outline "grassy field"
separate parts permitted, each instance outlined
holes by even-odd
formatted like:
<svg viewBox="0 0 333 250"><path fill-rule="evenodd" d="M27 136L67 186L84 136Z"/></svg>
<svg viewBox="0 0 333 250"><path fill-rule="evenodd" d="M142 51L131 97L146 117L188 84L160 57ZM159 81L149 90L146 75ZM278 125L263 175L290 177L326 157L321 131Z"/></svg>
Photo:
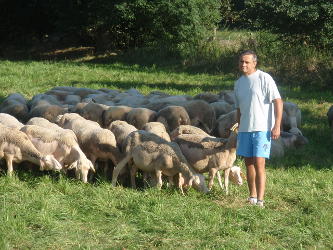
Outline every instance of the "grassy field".
<svg viewBox="0 0 333 250"><path fill-rule="evenodd" d="M208 249L212 248L229 249L333 249L333 144L330 140L329 131L326 119L326 113L333 100L332 92L306 91L296 88L279 86L283 99L295 102L301 107L303 118L302 132L309 138L310 143L300 150L291 150L283 159L269 160L267 164L267 188L265 209L260 209L246 204L247 192L246 184L240 187L230 186L230 195L226 195L216 186L210 194L204 195L191 190L185 196L181 196L177 190L165 188L160 191L154 189L136 190L120 187L112 188L108 180L102 179L90 184L84 184L71 178L48 173L38 173L15 169L16 175L12 178L7 177L3 166L0 178L0 249L67 249L71 248L98 249L187 248ZM232 89L236 76L195 73L173 63L145 64L129 61L114 55L99 58L87 57L77 60L43 61L0 59L0 99L13 92L20 92L27 98L56 86L73 86L95 88L105 88L125 90L135 88L145 94L153 90L159 90L174 94L188 94L193 95L206 91L217 92L227 89ZM237 163L245 167L239 158Z"/></svg>

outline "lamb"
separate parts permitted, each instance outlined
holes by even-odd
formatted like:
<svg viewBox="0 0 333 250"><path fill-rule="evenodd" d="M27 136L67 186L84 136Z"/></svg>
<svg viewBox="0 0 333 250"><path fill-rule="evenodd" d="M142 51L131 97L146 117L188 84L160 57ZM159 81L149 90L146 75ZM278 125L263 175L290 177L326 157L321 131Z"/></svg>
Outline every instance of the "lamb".
<svg viewBox="0 0 333 250"><path fill-rule="evenodd" d="M19 129L25 125L20 122L13 116L6 113L0 113L0 124L1 124L8 127Z"/></svg>
<svg viewBox="0 0 333 250"><path fill-rule="evenodd" d="M89 170L95 171L95 170L91 161L87 159L86 155L82 151L78 144L77 139L73 131L61 128L55 124L53 124L42 118L39 118L40 123L37 125L26 125L20 129L25 133L29 138L34 145L41 153L53 155L57 159L61 165L63 170L66 171L70 169L75 169L76 178L81 180L86 184ZM50 124L46 127L42 127L48 124L46 123ZM32 123L37 119L29 122Z"/></svg>
<svg viewBox="0 0 333 250"><path fill-rule="evenodd" d="M135 186L135 174L138 168L145 172L154 172L158 181L157 182L157 187L161 189L162 183L162 174L172 177L180 173L185 181L186 185L190 186L193 185L198 190L207 194L208 191L204 180L204 176L197 173L189 166L177 143L169 142L154 134L144 131L139 130L131 133L127 138L124 145L126 155L124 159L118 163L113 172L112 183L114 187L116 184L118 175L121 170L127 163L132 162L131 167L131 178L132 186ZM182 183L180 183L179 186L183 194L182 187Z"/></svg>
<svg viewBox="0 0 333 250"><path fill-rule="evenodd" d="M299 128L301 127L301 110L299 109L297 105L291 102L284 102L283 105L282 125L282 130L288 132L295 134L299 134L302 135L302 133Z"/></svg>
<svg viewBox="0 0 333 250"><path fill-rule="evenodd" d="M17 129L4 126L0 124L0 158L4 158L6 160L7 168L7 174L11 177L13 170L13 162L19 163L23 161L28 161L35 164L40 166L40 171L47 170L54 170L58 171L62 168L60 163L51 155L45 155L38 151L29 139L27 135Z"/></svg>
<svg viewBox="0 0 333 250"><path fill-rule="evenodd" d="M167 132L165 127L162 123L158 122L149 122L144 125L143 130L157 135L169 142L171 142L171 140L169 134Z"/></svg>
<svg viewBox="0 0 333 250"><path fill-rule="evenodd" d="M10 94L7 98L4 99L0 106L0 112L9 114L15 117L22 122L26 122L28 118L28 111L29 113L27 102L26 100L21 94L17 93L12 93L14 94Z"/></svg>
<svg viewBox="0 0 333 250"><path fill-rule="evenodd" d="M270 156L272 158L274 158L283 157L285 153L285 150L299 148L307 144L308 144L308 139L302 135L298 134L288 133L290 132L283 132L282 130L280 137L277 139L272 141Z"/></svg>
<svg viewBox="0 0 333 250"><path fill-rule="evenodd" d="M132 107L124 106L112 106L107 109L107 110L103 112L103 116L102 118L104 127L107 128L108 128L111 123L112 122L118 120L125 121L126 119L127 114L132 110Z"/></svg>
<svg viewBox="0 0 333 250"><path fill-rule="evenodd" d="M132 132L137 130L134 126L129 124L125 121L116 120L111 123L108 128L115 136L118 148L121 150L122 148L122 146L127 136Z"/></svg>
<svg viewBox="0 0 333 250"><path fill-rule="evenodd" d="M130 111L129 111L126 117L126 121L130 124L134 126L138 129L142 129L145 124L156 120L156 112L146 108L134 108Z"/></svg>
<svg viewBox="0 0 333 250"><path fill-rule="evenodd" d="M232 167L236 157L237 132L235 131L238 126L237 122L231 129L232 131L230 135L227 140L222 138L209 137L198 134L184 134L180 135L174 140L180 147L182 151L189 163L194 169L200 173L209 172L209 181L208 188L211 189L214 182L214 178L218 170L224 170L225 178L224 177L225 185L225 190L228 195L228 188L230 168Z"/></svg>
<svg viewBox="0 0 333 250"><path fill-rule="evenodd" d="M74 113L67 113L58 117L57 122L62 128L70 129L74 132L77 137L80 147L87 157L95 165L96 160L98 159L106 161L107 160L111 160L115 166L122 157L117 146L115 136L110 130L101 128L99 124L96 122L85 119L78 114Z"/></svg>
<svg viewBox="0 0 333 250"><path fill-rule="evenodd" d="M328 122L329 126L331 129L331 138L333 141L333 104L329 109L327 113Z"/></svg>
<svg viewBox="0 0 333 250"><path fill-rule="evenodd" d="M172 131L181 125L187 125L191 124L191 121L189 116L185 108L180 106L175 106L171 105L173 106L168 106L162 109L157 112L157 117L156 121L162 123L165 127L168 133Z"/></svg>

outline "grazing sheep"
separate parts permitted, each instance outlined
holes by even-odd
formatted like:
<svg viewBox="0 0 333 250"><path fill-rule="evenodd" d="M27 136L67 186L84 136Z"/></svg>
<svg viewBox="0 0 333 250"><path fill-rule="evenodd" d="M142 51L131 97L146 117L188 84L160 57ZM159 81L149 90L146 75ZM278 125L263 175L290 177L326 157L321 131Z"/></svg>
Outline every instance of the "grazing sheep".
<svg viewBox="0 0 333 250"><path fill-rule="evenodd" d="M191 125L198 127L204 130L205 132L210 133L214 128L216 120L215 112L213 108L206 102L201 100L192 100L194 101L189 101L185 103L182 105L186 110L189 116L191 121Z"/></svg>
<svg viewBox="0 0 333 250"><path fill-rule="evenodd" d="M80 104L76 105L75 109L75 112L82 116L84 118L88 120L94 121L98 123L99 125L103 127L103 112L107 110L110 107L105 105L92 102L90 102L85 105L84 104Z"/></svg>
<svg viewBox="0 0 333 250"><path fill-rule="evenodd" d="M63 107L56 105L52 105L46 104L48 105L38 105L34 107L30 110L29 115L30 118L37 117L42 117L50 121L51 122L55 122L56 119L58 115L61 115L67 112L67 109Z"/></svg>
<svg viewBox="0 0 333 250"><path fill-rule="evenodd" d="M69 129L73 130L73 131L77 137L80 147L87 157L94 165L97 159L106 161L111 160L115 166L122 157L117 146L116 140L114 134L110 130L101 128L99 124L96 122L85 119L78 114L74 113L68 113L58 117L57 122L62 128Z"/></svg>
<svg viewBox="0 0 333 250"><path fill-rule="evenodd" d="M51 155L45 155L38 151L29 139L27 135L17 129L4 126L0 124L0 159L3 158L6 160L7 168L7 174L11 177L13 170L13 162L19 163L23 161L28 161L35 164L40 166L40 171L47 170L61 170L61 164Z"/></svg>
<svg viewBox="0 0 333 250"><path fill-rule="evenodd" d="M60 106L62 105L60 101L58 101L57 97L52 95L42 94L38 94L34 96L33 97L29 102L29 106L31 110L32 109L37 106L51 105L55 105Z"/></svg>
<svg viewBox="0 0 333 250"><path fill-rule="evenodd" d="M132 110L132 107L124 106L111 106L104 112L103 113L103 124L105 128L108 128L112 122L118 120L125 121L126 119L127 114Z"/></svg>
<svg viewBox="0 0 333 250"><path fill-rule="evenodd" d="M301 111L296 104L295 104L291 102L284 102L283 105L282 125L282 130L286 132L290 131L289 132L294 134L298 134L302 135L302 133L299 128L301 127Z"/></svg>
<svg viewBox="0 0 333 250"><path fill-rule="evenodd" d="M328 122L329 126L331 129L331 138L333 141L333 104L329 109L327 113Z"/></svg>
<svg viewBox="0 0 333 250"><path fill-rule="evenodd" d="M224 170L225 176L224 180L225 184L225 190L228 194L228 188L230 168L232 167L236 157L237 132L234 132L238 126L237 122L231 129L231 133L227 140L222 138L209 137L198 134L183 134L176 137L174 141L179 145L188 162L194 169L200 173L209 172L209 181L208 188L211 189L214 182L214 178L216 174L219 170Z"/></svg>
<svg viewBox="0 0 333 250"><path fill-rule="evenodd" d="M169 142L171 142L171 140L169 134L167 132L165 127L162 123L158 122L149 122L144 125L143 130L157 135Z"/></svg>
<svg viewBox="0 0 333 250"><path fill-rule="evenodd" d="M5 113L0 113L0 124L1 124L8 127L19 129L25 125L20 122L13 116L9 114Z"/></svg>
<svg viewBox="0 0 333 250"><path fill-rule="evenodd" d="M27 102L26 100L21 94L17 93L12 93L14 94L10 94L7 98L4 99L0 106L0 112L9 114L17 118L20 121L25 123L28 118L28 111L29 113Z"/></svg>
<svg viewBox="0 0 333 250"><path fill-rule="evenodd" d="M228 103L225 101L220 101L216 102L210 103L210 106L213 107L214 110L216 115L216 118L219 118L221 115L226 114L234 110L233 106Z"/></svg>
<svg viewBox="0 0 333 250"><path fill-rule="evenodd" d="M193 99L197 99L205 101L209 103L217 102L219 99L219 95L208 92L204 92L206 93L201 93L196 95Z"/></svg>
<svg viewBox="0 0 333 250"><path fill-rule="evenodd" d="M224 90L226 91L221 91L219 94L220 100L223 100L232 105L234 105L236 101L234 91L230 90Z"/></svg>
<svg viewBox="0 0 333 250"><path fill-rule="evenodd" d="M113 172L112 185L116 185L118 175L121 170L126 164L131 162L130 166L131 168L131 182L133 187L135 187L135 174L138 168L145 172L154 172L157 179L157 187L161 189L162 183L162 173L167 176L171 177L181 173L187 186L193 185L198 190L205 193L208 192L203 175L196 173L188 164L178 145L172 142L168 142L157 135L145 131L139 130L131 133L127 138L124 145L126 155L124 159L118 163ZM179 186L182 192L182 183Z"/></svg>
<svg viewBox="0 0 333 250"><path fill-rule="evenodd" d="M307 144L308 144L308 139L302 135L298 134L294 134L287 132L281 132L281 134L279 138L275 140L272 140L271 150L270 155L271 158L274 158L283 157L287 149L292 149L299 148Z"/></svg>
<svg viewBox="0 0 333 250"><path fill-rule="evenodd" d="M223 138L228 138L230 134L230 129L237 121L237 110L234 110L224 115L222 115L218 118L216 122L216 126L214 131L213 134L218 137Z"/></svg>
<svg viewBox="0 0 333 250"><path fill-rule="evenodd" d="M189 116L185 108L181 106L168 106L158 111L156 117L157 117L156 121L162 123L165 127L168 133L172 131L181 125L187 125L191 124L191 121Z"/></svg>
<svg viewBox="0 0 333 250"><path fill-rule="evenodd" d="M127 136L132 132L137 130L134 126L129 124L125 121L115 120L117 121L114 121L107 127L115 136L118 148L121 150L122 148L122 146Z"/></svg>
<svg viewBox="0 0 333 250"><path fill-rule="evenodd" d="M134 108L130 111L129 111L126 117L126 121L130 124L141 130L146 123L151 122L156 120L156 112L146 108Z"/></svg>
<svg viewBox="0 0 333 250"><path fill-rule="evenodd" d="M49 122L45 119L39 124L43 126L35 125L26 125L20 129L25 133L29 138L34 145L41 153L45 154L52 155L58 160L61 165L63 170L75 169L76 178L81 180L86 184L89 170L95 171L95 170L91 161L87 159L86 155L82 151L78 144L76 136L72 131L67 129L63 129L55 124L50 123L49 127L43 127ZM44 119L40 118L39 120Z"/></svg>
<svg viewBox="0 0 333 250"><path fill-rule="evenodd" d="M180 125L179 127L173 130L170 134L171 140L173 140L178 136L184 134L196 134L208 137L210 137L210 135L206 133L206 132L201 129L191 125Z"/></svg>

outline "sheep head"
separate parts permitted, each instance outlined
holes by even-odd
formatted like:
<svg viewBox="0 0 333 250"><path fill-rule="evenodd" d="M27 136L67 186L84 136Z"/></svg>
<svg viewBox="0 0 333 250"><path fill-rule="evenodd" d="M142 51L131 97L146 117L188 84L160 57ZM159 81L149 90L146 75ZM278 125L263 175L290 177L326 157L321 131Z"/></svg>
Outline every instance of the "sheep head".
<svg viewBox="0 0 333 250"><path fill-rule="evenodd" d="M62 165L55 159L53 155L46 155L40 159L40 169L41 171L46 170L53 170L58 171L62 169Z"/></svg>

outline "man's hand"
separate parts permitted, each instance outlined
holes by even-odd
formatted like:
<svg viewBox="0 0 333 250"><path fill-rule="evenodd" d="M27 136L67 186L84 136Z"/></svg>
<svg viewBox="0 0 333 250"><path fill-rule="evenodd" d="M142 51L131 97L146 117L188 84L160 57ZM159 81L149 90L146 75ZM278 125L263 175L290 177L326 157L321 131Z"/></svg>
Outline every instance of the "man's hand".
<svg viewBox="0 0 333 250"><path fill-rule="evenodd" d="M278 139L280 135L280 126L274 126L271 132L271 135L272 139Z"/></svg>

